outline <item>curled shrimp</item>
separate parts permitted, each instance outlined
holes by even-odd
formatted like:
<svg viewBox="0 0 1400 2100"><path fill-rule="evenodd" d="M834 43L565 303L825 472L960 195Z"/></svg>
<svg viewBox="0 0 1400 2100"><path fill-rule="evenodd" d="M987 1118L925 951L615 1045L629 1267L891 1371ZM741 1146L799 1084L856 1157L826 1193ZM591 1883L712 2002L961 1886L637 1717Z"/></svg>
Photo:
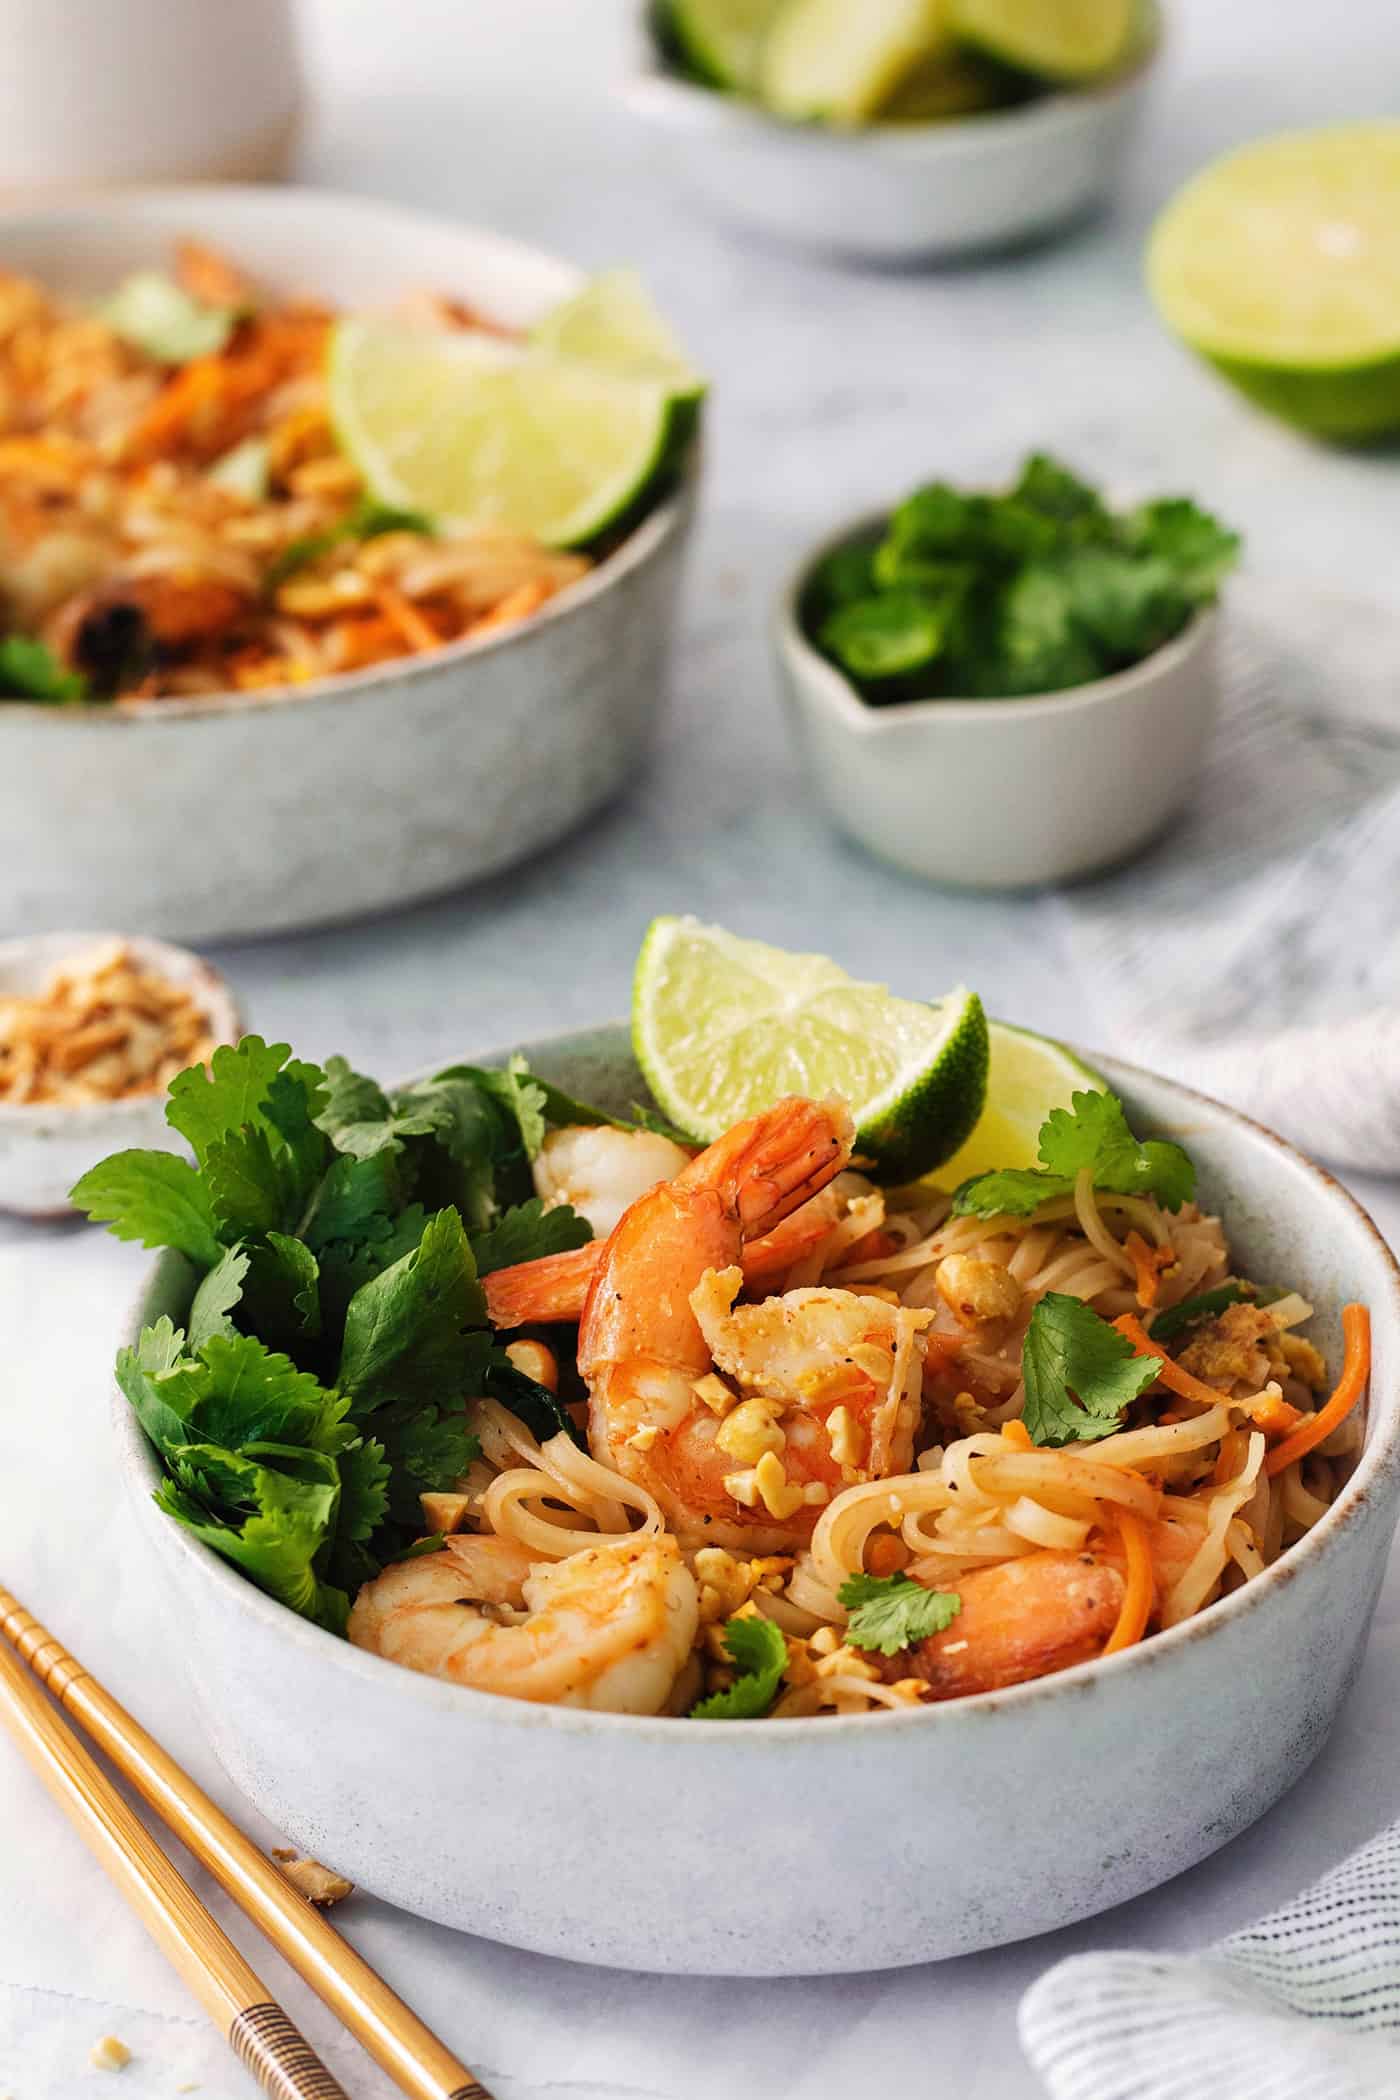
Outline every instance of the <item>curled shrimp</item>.
<svg viewBox="0 0 1400 2100"><path fill-rule="evenodd" d="M646 1130L624 1130L606 1125L569 1125L548 1133L531 1169L536 1193L551 1204L566 1203L588 1220L599 1240L606 1239L631 1203L661 1181L674 1177L688 1166L692 1154L668 1138ZM578 1317L586 1290L586 1281L573 1316Z"/></svg>
<svg viewBox="0 0 1400 2100"><path fill-rule="evenodd" d="M606 1242L597 1238L585 1247L496 1270L482 1279L490 1321L499 1329L530 1323L578 1322ZM823 1242L840 1214L842 1198L828 1187L781 1221L772 1231L745 1244L740 1255L745 1286L752 1291L775 1279Z"/></svg>
<svg viewBox="0 0 1400 2100"><path fill-rule="evenodd" d="M697 1589L673 1539L651 1536L613 1539L551 1563L535 1563L518 1543L504 1538L455 1536L438 1552L393 1565L361 1589L350 1616L347 1635L353 1644L407 1667L479 1690L534 1702L644 1715L657 1714L666 1705L695 1640L698 1615Z"/></svg>
<svg viewBox="0 0 1400 2100"><path fill-rule="evenodd" d="M715 1373L703 1321L726 1319L742 1278L739 1262L746 1242L761 1237L830 1182L850 1154L851 1118L842 1106L793 1098L740 1125L703 1153L674 1181L661 1184L631 1206L602 1250L580 1329L578 1362L590 1394L589 1433L594 1456L651 1492L682 1544L730 1545L768 1553L806 1539L818 1511L845 1477L824 1420L816 1422L816 1394L802 1396L793 1377L765 1408L757 1395L747 1405ZM862 1335L892 1311L881 1301L823 1292L858 1306ZM820 1376L830 1365L809 1329L803 1365ZM802 1321L807 1308L796 1308L784 1325ZM803 1356L801 1335L784 1343ZM756 1376L774 1367L752 1360Z"/></svg>
<svg viewBox="0 0 1400 2100"><path fill-rule="evenodd" d="M1118 1568L1092 1554L1045 1550L964 1575L954 1585L962 1606L946 1631L926 1638L886 1666L891 1676L923 1678L935 1701L1011 1686L1065 1669L1098 1656L1115 1626L1124 1595L1124 1579Z"/></svg>

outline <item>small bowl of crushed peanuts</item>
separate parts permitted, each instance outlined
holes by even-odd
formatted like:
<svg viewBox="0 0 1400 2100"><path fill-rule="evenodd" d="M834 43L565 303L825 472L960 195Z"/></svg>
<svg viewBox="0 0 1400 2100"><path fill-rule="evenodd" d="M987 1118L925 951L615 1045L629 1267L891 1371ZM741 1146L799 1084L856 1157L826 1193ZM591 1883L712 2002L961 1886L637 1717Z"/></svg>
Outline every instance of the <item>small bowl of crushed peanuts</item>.
<svg viewBox="0 0 1400 2100"><path fill-rule="evenodd" d="M68 1191L87 1169L113 1149L148 1148L183 1152L183 1142L164 1120L165 1092L171 1077L241 1034L240 1018L227 984L207 962L189 951L153 939L59 932L0 942L0 1209L43 1220L69 1214Z"/></svg>

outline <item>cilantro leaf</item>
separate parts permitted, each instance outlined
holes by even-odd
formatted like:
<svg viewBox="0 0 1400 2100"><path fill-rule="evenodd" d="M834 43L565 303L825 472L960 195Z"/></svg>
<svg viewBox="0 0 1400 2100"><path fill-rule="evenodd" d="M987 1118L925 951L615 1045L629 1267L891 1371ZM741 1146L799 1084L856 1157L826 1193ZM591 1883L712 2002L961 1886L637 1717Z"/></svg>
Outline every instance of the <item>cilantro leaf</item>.
<svg viewBox="0 0 1400 2100"><path fill-rule="evenodd" d="M303 1343L317 1339L322 1331L318 1260L305 1242L273 1230L250 1250L250 1269L244 1289L245 1322L264 1339L298 1354Z"/></svg>
<svg viewBox="0 0 1400 2100"><path fill-rule="evenodd" d="M220 1235L229 1241L257 1236L278 1229L287 1211L287 1195L280 1167L265 1129L251 1125L207 1143L204 1159L204 1181Z"/></svg>
<svg viewBox="0 0 1400 2100"><path fill-rule="evenodd" d="M388 1516L390 1468L381 1445L373 1439L358 1440L338 1456L340 1498L335 1537L327 1559L326 1574L333 1583L351 1592L377 1573L381 1564L370 1544Z"/></svg>
<svg viewBox="0 0 1400 2100"><path fill-rule="evenodd" d="M199 1269L209 1269L219 1262L224 1251L217 1235L207 1187L190 1163L164 1151L130 1150L113 1154L85 1173L70 1192L70 1202L95 1222L105 1222L116 1237L152 1248L173 1247L186 1255Z"/></svg>
<svg viewBox="0 0 1400 2100"><path fill-rule="evenodd" d="M234 1245L225 1252L219 1261L202 1280L194 1295L189 1314L188 1346L195 1354L211 1335L216 1334L232 1337L238 1331L231 1317L234 1308L240 1303L250 1262L250 1254L240 1245Z"/></svg>
<svg viewBox="0 0 1400 2100"><path fill-rule="evenodd" d="M1237 562L1241 546L1240 536L1226 528L1187 497L1146 502L1126 519L1125 537L1133 548L1162 560L1172 569L1191 602L1196 605L1213 602L1223 578Z"/></svg>
<svg viewBox="0 0 1400 2100"><path fill-rule="evenodd" d="M1064 559L1058 566L1070 618L1111 660L1106 669L1137 662L1163 645L1185 626L1195 606L1176 569L1159 557L1140 557L1122 549L1086 545Z"/></svg>
<svg viewBox="0 0 1400 2100"><path fill-rule="evenodd" d="M188 1141L202 1168L211 1146L248 1128L272 1128L261 1111L270 1089L291 1054L287 1044L267 1045L259 1035L245 1035L236 1046L221 1045L214 1052L208 1068L198 1064L178 1074L170 1084L165 1120Z"/></svg>
<svg viewBox="0 0 1400 2100"><path fill-rule="evenodd" d="M422 1529L420 1493L450 1490L480 1452L480 1440L466 1428L465 1403L459 1400L448 1408L432 1404L381 1409L371 1417L368 1426L383 1448L387 1469L388 1517L413 1531Z"/></svg>
<svg viewBox="0 0 1400 2100"><path fill-rule="evenodd" d="M961 1599L956 1593L933 1590L901 1572L883 1578L857 1573L842 1584L836 1595L848 1612L846 1639L851 1645L893 1655L947 1629L961 1609Z"/></svg>
<svg viewBox="0 0 1400 2100"><path fill-rule="evenodd" d="M250 1453L235 1453L212 1445L198 1444L168 1453L170 1475L153 1493L159 1507L289 1608L335 1632L343 1634L350 1604L344 1592L320 1580L315 1564L332 1533L340 1500L340 1479L335 1460L324 1453L265 1445Z"/></svg>
<svg viewBox="0 0 1400 2100"><path fill-rule="evenodd" d="M1155 1198L1166 1210L1177 1211L1195 1195L1195 1169L1184 1149L1170 1140L1136 1141L1127 1123L1121 1101L1109 1092L1075 1092L1070 1110L1054 1109L1039 1132L1040 1169L1001 1169L968 1180L955 1191L952 1210L958 1215L1029 1215L1041 1202L1072 1192L1080 1170L1089 1169L1095 1188L1118 1194L1138 1194Z"/></svg>
<svg viewBox="0 0 1400 2100"><path fill-rule="evenodd" d="M347 1309L338 1383L351 1396L358 1414L384 1397L433 1396L442 1391L463 1391L464 1342L469 1331L485 1327L486 1307L462 1220L454 1210L444 1209L428 1220L417 1247L357 1290Z"/></svg>
<svg viewBox="0 0 1400 2100"><path fill-rule="evenodd" d="M505 1211L492 1227L470 1236L478 1277L511 1265L578 1248L594 1238L590 1223L568 1205L562 1203L547 1209L542 1198L534 1197Z"/></svg>
<svg viewBox="0 0 1400 2100"><path fill-rule="evenodd" d="M1093 641L1075 618L1074 596L1063 565L1047 562L1027 564L1008 582L1000 598L995 631L995 692L984 682L981 690L989 697L1009 697L1061 690L1096 680L1107 667Z"/></svg>
<svg viewBox="0 0 1400 2100"><path fill-rule="evenodd" d="M25 635L13 634L0 639L0 697L26 699L59 704L77 702L86 698L87 682L81 674L69 671L43 642Z"/></svg>
<svg viewBox="0 0 1400 2100"><path fill-rule="evenodd" d="M1107 1437L1120 1427L1123 1410L1155 1380L1164 1363L1162 1357L1137 1357L1128 1341L1081 1300L1058 1292L1047 1292L1033 1310L1023 1346L1022 1370L1026 1394L1022 1420L1036 1445L1055 1446Z"/></svg>
<svg viewBox="0 0 1400 2100"><path fill-rule="evenodd" d="M196 1351L185 1351L180 1333L164 1321L144 1331L135 1350L124 1348L117 1357L116 1378L151 1441L165 1453L197 1442L238 1450L266 1442L336 1453L354 1440L356 1432L345 1425L348 1398L325 1390L315 1378L253 1337L215 1332L206 1336Z"/></svg>
<svg viewBox="0 0 1400 2100"><path fill-rule="evenodd" d="M705 1720L738 1720L762 1718L772 1706L787 1662L787 1644L779 1628L766 1618L755 1616L729 1618L724 1633L724 1644L739 1674L730 1688L703 1699L692 1708L690 1717Z"/></svg>
<svg viewBox="0 0 1400 2100"><path fill-rule="evenodd" d="M932 665L942 652L949 634L953 610L913 589L901 587L838 608L821 626L818 637L821 648L857 680L874 682L907 677Z"/></svg>
<svg viewBox="0 0 1400 2100"><path fill-rule="evenodd" d="M1027 457L1012 493L1014 501L1058 523L1063 528L1072 528L1077 538L1106 536L1111 526L1110 516L1098 493L1062 464L1043 452Z"/></svg>

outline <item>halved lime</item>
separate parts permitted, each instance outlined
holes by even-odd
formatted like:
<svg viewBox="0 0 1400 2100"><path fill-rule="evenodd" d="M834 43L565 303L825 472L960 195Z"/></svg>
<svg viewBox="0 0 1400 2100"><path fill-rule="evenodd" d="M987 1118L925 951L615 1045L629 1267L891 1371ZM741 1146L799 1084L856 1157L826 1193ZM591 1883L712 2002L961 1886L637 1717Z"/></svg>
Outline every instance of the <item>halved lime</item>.
<svg viewBox="0 0 1400 2100"><path fill-rule="evenodd" d="M1358 440L1400 427L1400 122L1348 125L1275 137L1226 156L1191 181L1159 218L1148 249L1147 270L1152 295L1168 326L1255 402L1298 428L1325 437Z"/></svg>
<svg viewBox="0 0 1400 2100"><path fill-rule="evenodd" d="M949 1191L970 1177L999 1168L1029 1168L1037 1166L1039 1128L1054 1108L1069 1108L1073 1092L1105 1089L1108 1082L1057 1042L993 1019L988 1025L990 1055L985 1103L972 1134L955 1154L941 1163L930 1178Z"/></svg>
<svg viewBox="0 0 1400 2100"><path fill-rule="evenodd" d="M752 92L756 81L759 47L781 0L670 0L667 16L669 28L686 62L707 81L722 89L742 93Z"/></svg>
<svg viewBox="0 0 1400 2100"><path fill-rule="evenodd" d="M1103 76L1119 68L1136 49L1141 19L1137 0L951 0L953 29L959 38L1010 65L1050 81L1079 82Z"/></svg>
<svg viewBox="0 0 1400 2100"><path fill-rule="evenodd" d="M833 124L858 124L870 121L920 64L933 54L953 51L946 0L786 0L759 52L758 89L762 99L774 112L796 119L820 119Z"/></svg>
<svg viewBox="0 0 1400 2100"><path fill-rule="evenodd" d="M711 1142L738 1121L789 1094L820 1096L836 1091L847 1100L858 1125L857 1150L875 1161L883 1176L907 1180L929 1171L962 1145L982 1110L987 1068L987 1023L977 996L960 987L933 1005L895 998L882 986L856 981L824 956L787 952L684 917L654 919L639 953L633 988L632 1030L635 1053L655 1098L671 1120L699 1141Z"/></svg>
<svg viewBox="0 0 1400 2100"><path fill-rule="evenodd" d="M484 333L431 331L373 318L349 318L333 329L328 360L329 407L337 437L379 501L424 512L445 525L503 524L557 547L587 543L632 507L666 458L672 412L667 388L531 349L522 351Z"/></svg>
<svg viewBox="0 0 1400 2100"><path fill-rule="evenodd" d="M1016 77L971 51L956 49L951 52L940 48L912 69L878 110L879 123L915 124L944 121L1002 106L1026 90Z"/></svg>
<svg viewBox="0 0 1400 2100"><path fill-rule="evenodd" d="M531 332L530 342L541 350L587 363L625 379L661 385L676 399L695 400L705 391L705 381L695 370L654 305L637 271L619 268L596 275L581 291L550 311Z"/></svg>

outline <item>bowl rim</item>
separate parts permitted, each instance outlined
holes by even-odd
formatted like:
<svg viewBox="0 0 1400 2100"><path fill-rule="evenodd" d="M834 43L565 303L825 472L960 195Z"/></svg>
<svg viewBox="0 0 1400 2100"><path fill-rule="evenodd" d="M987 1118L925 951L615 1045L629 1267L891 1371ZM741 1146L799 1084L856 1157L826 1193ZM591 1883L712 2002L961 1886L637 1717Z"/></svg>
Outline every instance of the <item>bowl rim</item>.
<svg viewBox="0 0 1400 2100"><path fill-rule="evenodd" d="M58 949L56 963L112 940L122 941L140 959L168 969L172 964L183 974L174 981L188 983L208 1022L216 1048L236 1042L243 1031L241 1009L227 977L199 952L156 936L107 930L72 932L65 930L16 936L0 941L0 973L40 949ZM158 1089L117 1099L83 1103L0 1101L0 1130L44 1139L62 1137L88 1129L98 1131L118 1118L149 1118L152 1108L163 1108L164 1094ZM0 1004L9 995L0 991Z"/></svg>
<svg viewBox="0 0 1400 2100"><path fill-rule="evenodd" d="M690 440L677 463L674 480L603 558L519 623L482 636L461 638L426 652L277 689L57 707L49 703L7 698L0 707L0 721L23 722L51 735L80 734L98 725L106 732L132 732L139 726L314 707L399 684L413 686L461 663L508 650L542 628L585 615L594 602L651 559L674 537L692 509L704 452L698 436ZM306 186L209 183L204 185L141 184L113 191L77 189L57 197L0 204L0 245L12 230L52 228L55 242L72 222L139 224L149 212L197 215L222 206L282 217L301 211L310 217L373 219L388 237L395 225L459 239L496 252L503 261L554 272L572 290L586 282L586 271L568 259L472 222L370 196Z"/></svg>
<svg viewBox="0 0 1400 2100"><path fill-rule="evenodd" d="M1049 1701L1075 1697L1170 1662L1170 1658L1267 1604L1327 1550L1334 1535L1353 1524L1379 1484L1400 1472L1400 1396L1390 1406L1391 1419L1367 1439L1352 1474L1318 1523L1258 1576L1194 1616L1131 1647L1026 1683L902 1711L750 1721L740 1730L716 1730L711 1723L680 1716L637 1716L531 1703L452 1684L369 1653L301 1617L256 1587L213 1551L155 1510L149 1495L143 1521L159 1521L165 1551L180 1555L229 1602L242 1605L275 1638L279 1629L300 1650L329 1662L332 1643L343 1666L360 1678L368 1693L398 1691L409 1711L452 1712L505 1729L546 1729L571 1737L650 1737L678 1744L704 1739L735 1754L748 1742L846 1741L855 1731L955 1727L1007 1712L1015 1714ZM1388 1280L1384 1304L1392 1333L1400 1342L1400 1262L1364 1206L1324 1168L1270 1128L1209 1095L1116 1057L1083 1053L1110 1081L1140 1079L1168 1089L1188 1110L1193 1104L1284 1157L1373 1249ZM132 1493L159 1480L157 1458L124 1396L114 1383L110 1407L119 1469ZM165 1253L149 1269L122 1333L134 1343L146 1294ZM555 1043L576 1041L582 1029L536 1040L536 1055ZM1368 1391L1368 1414L1373 1418L1374 1396Z"/></svg>
<svg viewBox="0 0 1400 2100"><path fill-rule="evenodd" d="M893 513L889 507L861 513L810 547L786 573L771 616L771 629L778 648L806 693L822 701L848 731L869 736L892 735L911 725L979 726L1063 717L1111 705L1162 679L1169 678L1182 664L1206 653L1220 625L1221 601L1197 608L1177 634L1130 667L1067 689L1027 695L976 699L954 696L871 705L862 698L851 678L817 649L803 629L801 603L814 569L832 553L871 535L886 524Z"/></svg>
<svg viewBox="0 0 1400 2100"><path fill-rule="evenodd" d="M618 86L619 97L635 115L699 133L786 139L799 149L848 153L873 150L895 163L921 163L996 152L1009 143L1026 143L1073 127L1089 113L1103 113L1140 90L1161 62L1168 35L1160 6L1153 6L1151 32L1131 66L1103 81L1053 86L1020 104L943 119L902 123L880 122L844 127L784 117L760 104L673 72L646 30L631 73Z"/></svg>

